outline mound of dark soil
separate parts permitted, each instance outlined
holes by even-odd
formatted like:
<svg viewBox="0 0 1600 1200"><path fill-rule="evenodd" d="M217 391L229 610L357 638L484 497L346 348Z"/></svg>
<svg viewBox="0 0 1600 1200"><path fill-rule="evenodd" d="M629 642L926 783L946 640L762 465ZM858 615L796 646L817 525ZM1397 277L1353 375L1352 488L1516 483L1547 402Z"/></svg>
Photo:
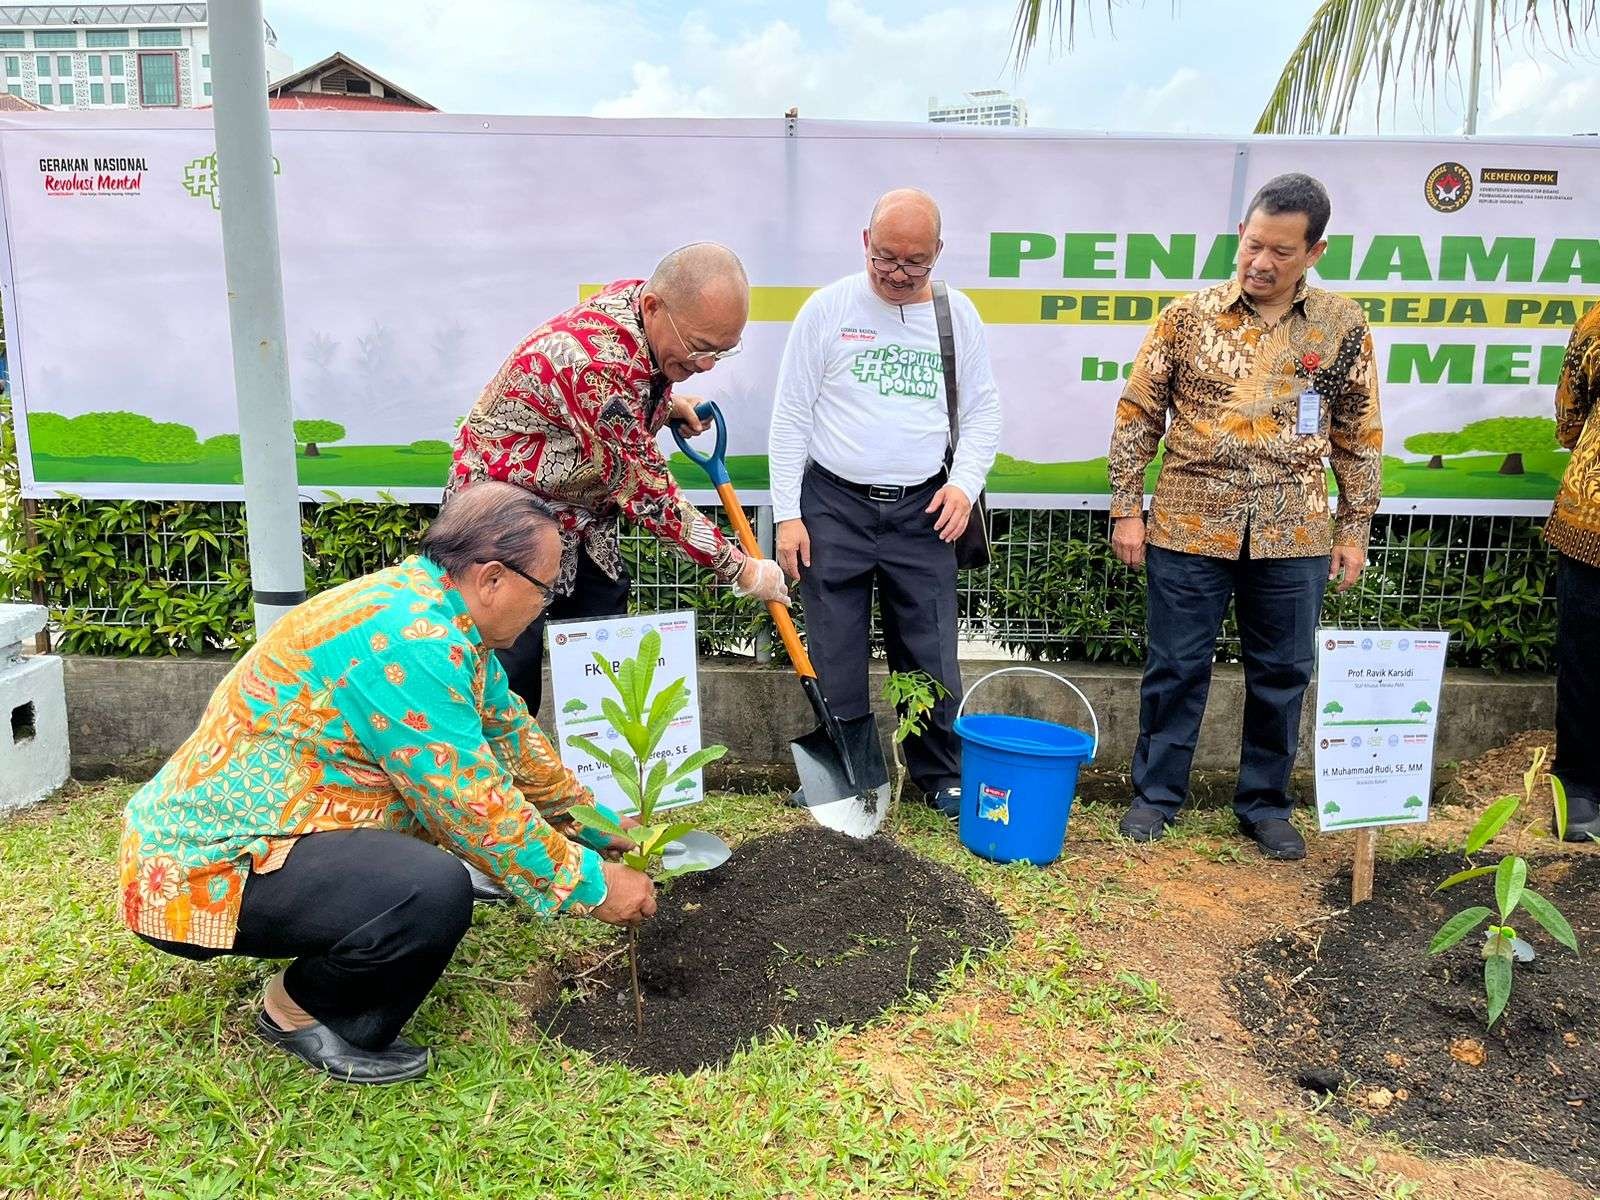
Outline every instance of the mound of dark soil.
<svg viewBox="0 0 1600 1200"><path fill-rule="evenodd" d="M1589 1186L1600 1186L1600 858L1588 854L1534 863L1528 884L1556 904L1573 926L1583 955L1575 955L1547 936L1529 914L1519 909L1511 924L1538 951L1535 961L1516 964L1510 1005L1492 1032L1486 1030L1480 934L1436 957L1425 950L1440 926L1454 913L1473 904L1494 908L1492 875L1435 895L1434 886L1462 866L1458 855L1433 855L1379 867L1373 901L1273 937L1249 950L1230 988L1259 1056L1302 1086L1337 1093L1338 1104L1410 1139L1438 1150L1502 1155L1563 1171ZM1349 903L1347 876L1332 882L1324 899L1334 909Z"/></svg>
<svg viewBox="0 0 1600 1200"><path fill-rule="evenodd" d="M685 1072L722 1062L753 1038L775 1028L807 1033L819 1025L861 1024L912 993L933 990L941 973L972 948L986 949L1008 939L1009 925L990 899L948 869L916 856L883 835L862 841L811 826L740 845L728 863L713 871L679 877L661 894L657 916L640 931L640 976L646 999L644 1035L636 1035L626 953L590 977L567 982L562 999L537 1015L565 1043L652 1073Z"/></svg>

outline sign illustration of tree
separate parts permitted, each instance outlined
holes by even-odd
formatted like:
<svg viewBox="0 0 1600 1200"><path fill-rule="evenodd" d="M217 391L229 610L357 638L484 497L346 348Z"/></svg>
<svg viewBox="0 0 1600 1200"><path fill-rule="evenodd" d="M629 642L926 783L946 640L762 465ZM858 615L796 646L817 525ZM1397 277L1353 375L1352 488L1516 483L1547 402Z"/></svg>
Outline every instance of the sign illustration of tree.
<svg viewBox="0 0 1600 1200"><path fill-rule="evenodd" d="M1420 433L1407 438L1403 443L1406 450L1414 454L1429 456L1427 469L1443 469L1443 455L1458 454L1464 449L1461 436L1457 433Z"/></svg>
<svg viewBox="0 0 1600 1200"><path fill-rule="evenodd" d="M676 786L675 791L680 792L689 792L695 790L695 781L691 778L686 778Z"/></svg>
<svg viewBox="0 0 1600 1200"><path fill-rule="evenodd" d="M1334 815L1341 811L1340 805L1330 799L1324 807L1323 812L1327 815Z"/></svg>
<svg viewBox="0 0 1600 1200"><path fill-rule="evenodd" d="M1501 475L1519 475L1524 473L1523 454L1558 449L1555 419L1542 417L1500 417L1473 422L1460 431L1462 449L1504 454L1505 458L1499 470Z"/></svg>
<svg viewBox="0 0 1600 1200"><path fill-rule="evenodd" d="M1330 700L1323 708L1324 714L1338 714L1344 711L1343 706L1335 700Z"/></svg>
<svg viewBox="0 0 1600 1200"><path fill-rule="evenodd" d="M1426 700L1418 700L1411 710L1412 713L1423 714L1431 712L1432 708Z"/></svg>
<svg viewBox="0 0 1600 1200"><path fill-rule="evenodd" d="M298 420L293 422L294 435L297 442L301 442L305 444L304 456L309 457L320 456L320 451L317 444L342 440L346 435L345 427L338 423L326 420Z"/></svg>
<svg viewBox="0 0 1600 1200"><path fill-rule="evenodd" d="M563 712L568 713L575 713L583 711L587 708L586 704L581 698L574 697L567 702L563 707Z"/></svg>
<svg viewBox="0 0 1600 1200"><path fill-rule="evenodd" d="M1418 796L1412 794L1404 803L1403 807L1407 809L1417 809L1422 807L1423 803L1422 799Z"/></svg>

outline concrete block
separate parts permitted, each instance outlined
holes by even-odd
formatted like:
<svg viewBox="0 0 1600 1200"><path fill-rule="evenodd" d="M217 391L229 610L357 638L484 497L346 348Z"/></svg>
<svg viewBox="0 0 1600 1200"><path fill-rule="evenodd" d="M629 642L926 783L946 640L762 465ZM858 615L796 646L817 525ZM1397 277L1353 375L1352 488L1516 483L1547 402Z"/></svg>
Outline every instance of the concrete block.
<svg viewBox="0 0 1600 1200"><path fill-rule="evenodd" d="M56 656L34 656L0 667L0 811L31 804L44 798L67 781L70 759L63 662Z"/></svg>
<svg viewBox="0 0 1600 1200"><path fill-rule="evenodd" d="M44 628L47 620L47 610L44 606L29 604L0 604L0 661L6 660L9 648L30 638Z"/></svg>

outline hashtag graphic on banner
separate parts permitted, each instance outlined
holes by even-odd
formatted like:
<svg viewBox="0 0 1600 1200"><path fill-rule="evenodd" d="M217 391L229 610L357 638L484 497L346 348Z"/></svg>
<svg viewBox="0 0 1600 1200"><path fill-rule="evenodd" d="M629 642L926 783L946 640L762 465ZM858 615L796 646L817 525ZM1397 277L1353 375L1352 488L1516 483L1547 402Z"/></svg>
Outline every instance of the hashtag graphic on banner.
<svg viewBox="0 0 1600 1200"><path fill-rule="evenodd" d="M221 190L216 155L212 154L192 160L184 167L183 186L191 197L209 197L213 210L221 210ZM281 163L274 155L273 162L273 172L275 176L281 174Z"/></svg>

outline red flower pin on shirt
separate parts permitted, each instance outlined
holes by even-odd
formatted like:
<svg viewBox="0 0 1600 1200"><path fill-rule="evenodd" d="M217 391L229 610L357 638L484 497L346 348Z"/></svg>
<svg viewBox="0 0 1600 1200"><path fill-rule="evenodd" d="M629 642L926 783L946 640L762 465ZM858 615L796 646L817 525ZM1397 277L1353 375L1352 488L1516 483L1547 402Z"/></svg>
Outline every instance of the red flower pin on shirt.
<svg viewBox="0 0 1600 1200"><path fill-rule="evenodd" d="M1315 371L1319 366L1321 362L1321 358L1319 354L1315 352L1308 352L1301 358L1301 364L1307 372Z"/></svg>

